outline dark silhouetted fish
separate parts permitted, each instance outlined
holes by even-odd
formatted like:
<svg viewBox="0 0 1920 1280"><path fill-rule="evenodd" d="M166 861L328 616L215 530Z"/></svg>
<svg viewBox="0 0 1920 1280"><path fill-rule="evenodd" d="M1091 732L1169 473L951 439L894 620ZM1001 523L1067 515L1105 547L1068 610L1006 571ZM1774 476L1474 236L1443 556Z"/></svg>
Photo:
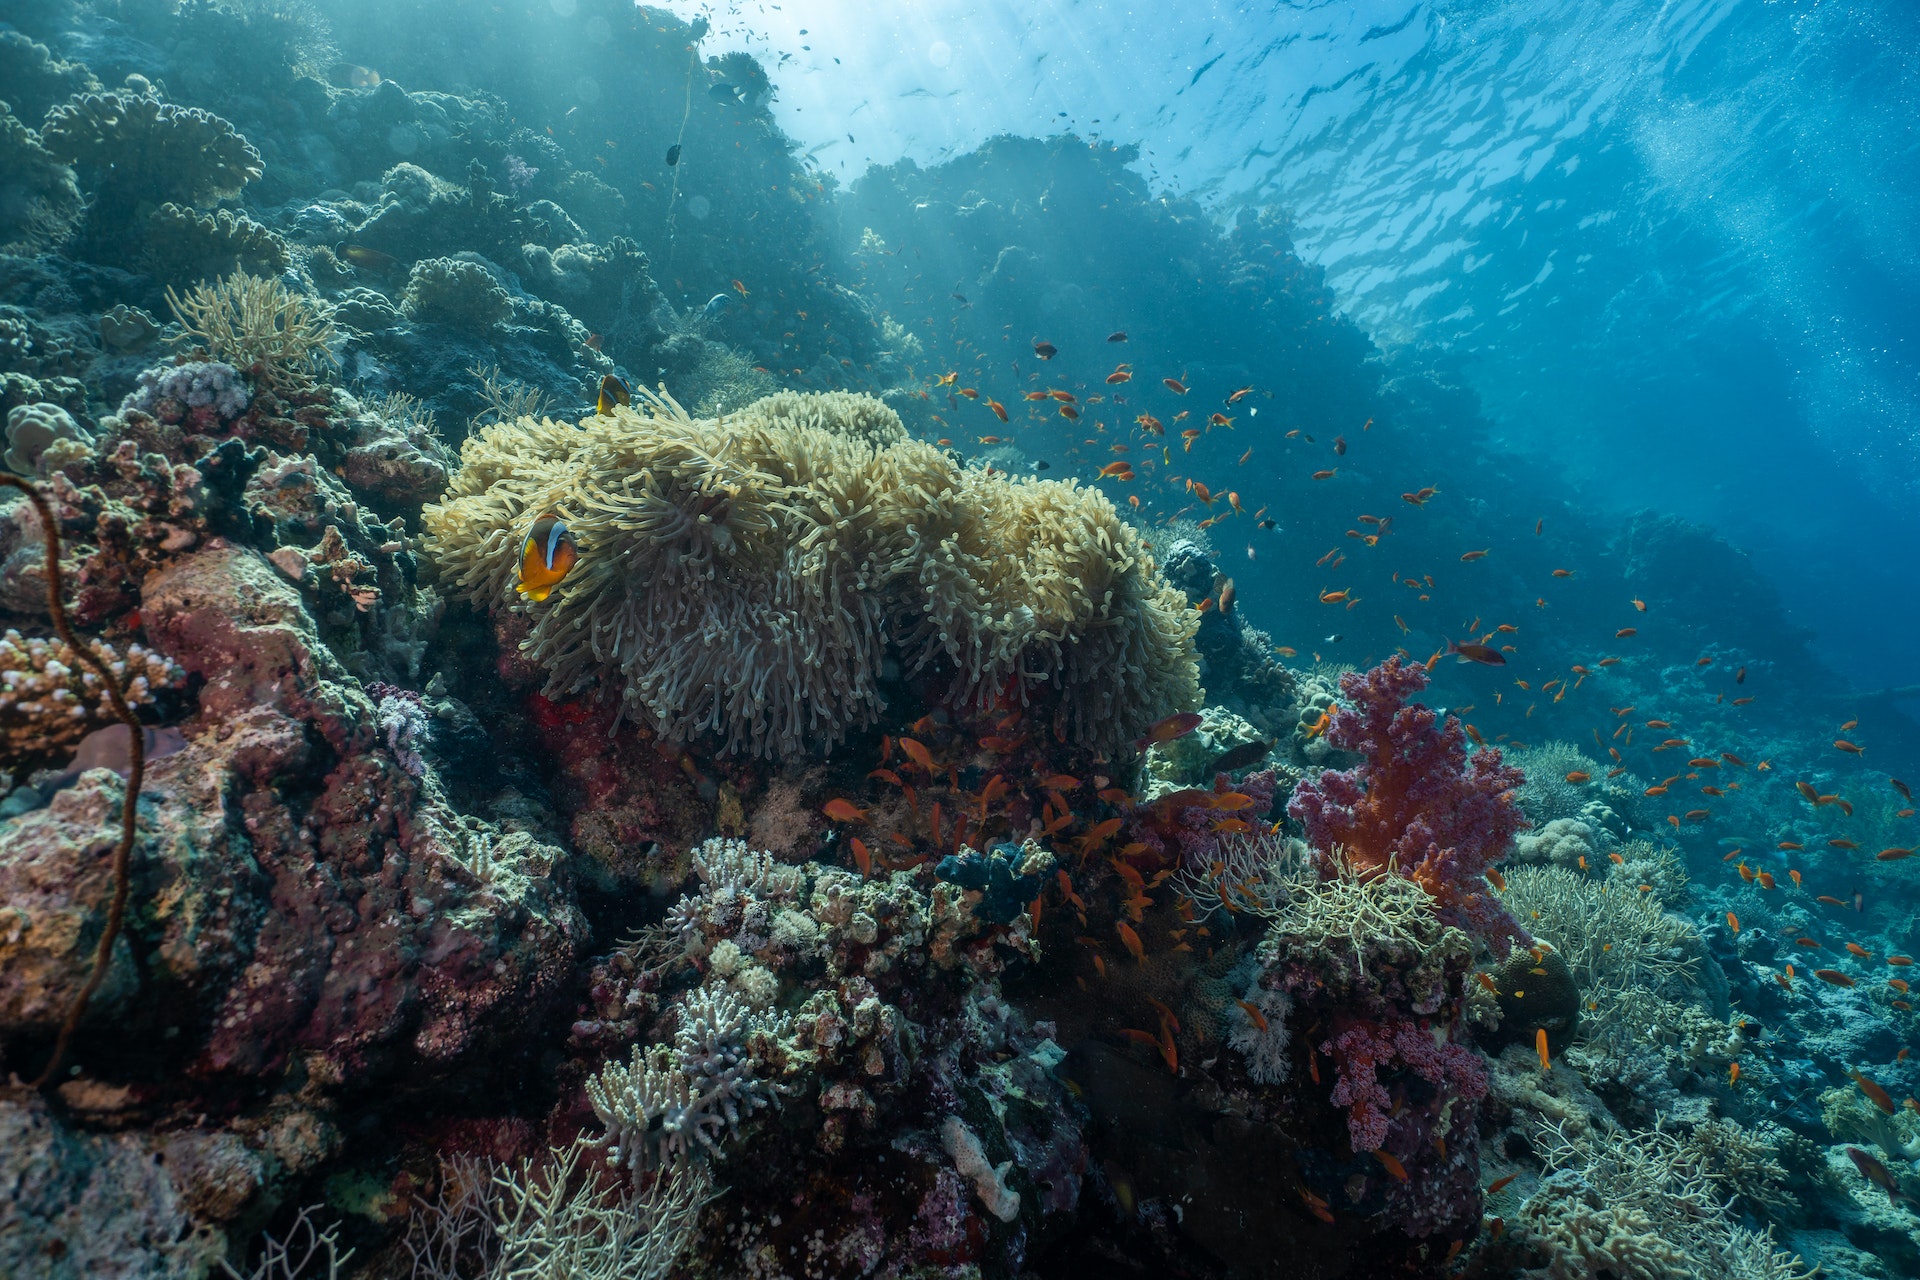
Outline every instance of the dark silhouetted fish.
<svg viewBox="0 0 1920 1280"><path fill-rule="evenodd" d="M677 143L670 146L666 153L665 162L669 167L676 166L682 153L682 144Z"/></svg>

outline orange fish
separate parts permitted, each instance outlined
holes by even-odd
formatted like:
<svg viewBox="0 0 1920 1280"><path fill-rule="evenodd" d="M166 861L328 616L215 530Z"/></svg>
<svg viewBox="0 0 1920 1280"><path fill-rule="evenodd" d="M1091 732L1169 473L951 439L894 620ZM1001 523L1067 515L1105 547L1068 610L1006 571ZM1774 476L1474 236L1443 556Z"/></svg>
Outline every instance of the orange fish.
<svg viewBox="0 0 1920 1280"><path fill-rule="evenodd" d="M1901 954L1892 954L1886 957L1886 963L1892 966L1901 967L1911 966L1914 962L1913 957Z"/></svg>
<svg viewBox="0 0 1920 1280"><path fill-rule="evenodd" d="M1849 1070L1848 1074L1856 1083L1866 1097L1877 1107L1888 1115L1896 1114L1897 1108L1890 1094L1880 1085L1857 1070Z"/></svg>
<svg viewBox="0 0 1920 1280"><path fill-rule="evenodd" d="M1108 375L1105 380L1107 384L1121 384L1131 380L1132 374L1128 366L1122 364L1116 370Z"/></svg>
<svg viewBox="0 0 1920 1280"><path fill-rule="evenodd" d="M1883 861L1893 861L1902 860L1913 855L1916 850L1912 847L1889 847L1876 854L1876 860Z"/></svg>
<svg viewBox="0 0 1920 1280"><path fill-rule="evenodd" d="M1871 952L1858 944L1850 941L1845 944L1845 948L1849 953L1861 958L1870 958Z"/></svg>
<svg viewBox="0 0 1920 1280"><path fill-rule="evenodd" d="M1641 599L1635 598L1631 602L1636 610L1640 612L1646 612L1648 607L1646 603Z"/></svg>
<svg viewBox="0 0 1920 1280"><path fill-rule="evenodd" d="M1217 411L1210 414L1209 419L1209 424L1213 426L1231 427L1233 419Z"/></svg>
<svg viewBox="0 0 1920 1280"><path fill-rule="evenodd" d="M1590 774L1584 771L1575 770L1568 772L1565 776L1565 780L1569 783L1577 785L1587 783L1590 779Z"/></svg>
<svg viewBox="0 0 1920 1280"><path fill-rule="evenodd" d="M1402 1162L1395 1157L1383 1150L1376 1149L1371 1153L1389 1174L1397 1180L1408 1183L1410 1177Z"/></svg>
<svg viewBox="0 0 1920 1280"><path fill-rule="evenodd" d="M1726 921L1733 932L1737 934L1740 930L1740 922L1736 914L1729 910L1725 915Z"/></svg>
<svg viewBox="0 0 1920 1280"><path fill-rule="evenodd" d="M837 798L828 802L821 811L834 822L865 822L867 811L857 807L845 799Z"/></svg>
<svg viewBox="0 0 1920 1280"><path fill-rule="evenodd" d="M990 398L986 402L987 406L1002 423L1009 421L1009 415L1004 406L997 400Z"/></svg>
<svg viewBox="0 0 1920 1280"><path fill-rule="evenodd" d="M1175 394L1184 395L1187 391L1187 387L1181 380L1171 377L1163 378L1163 385Z"/></svg>
<svg viewBox="0 0 1920 1280"><path fill-rule="evenodd" d="M1186 712L1169 716L1155 723L1139 738L1134 741L1135 751L1143 751L1150 745L1176 740L1192 732L1202 722L1202 717L1196 713Z"/></svg>
<svg viewBox="0 0 1920 1280"><path fill-rule="evenodd" d="M1136 477L1129 463L1123 460L1110 463L1102 467L1097 474L1101 478L1110 478L1128 482Z"/></svg>
<svg viewBox="0 0 1920 1280"><path fill-rule="evenodd" d="M1462 554L1459 558L1463 562L1470 562L1479 560L1489 554L1490 549L1480 549Z"/></svg>
<svg viewBox="0 0 1920 1280"><path fill-rule="evenodd" d="M1736 1084L1741 1075L1741 1068L1738 1062L1730 1063L1728 1084L1731 1086Z"/></svg>
<svg viewBox="0 0 1920 1280"><path fill-rule="evenodd" d="M863 879L871 876L872 866L871 854L865 843L855 836L849 843L852 852L857 866Z"/></svg>
<svg viewBox="0 0 1920 1280"><path fill-rule="evenodd" d="M1144 963L1144 950L1140 939L1136 932L1125 922L1120 922L1115 925L1117 933L1126 949L1137 962Z"/></svg>
<svg viewBox="0 0 1920 1280"><path fill-rule="evenodd" d="M1545 1028L1541 1027L1536 1030L1535 1045L1540 1064L1543 1072L1549 1072L1551 1068L1547 1034Z"/></svg>
<svg viewBox="0 0 1920 1280"><path fill-rule="evenodd" d="M1261 1033L1266 1033L1269 1029L1269 1025L1262 1011L1255 1005L1245 1000L1236 999L1235 1003L1240 1006Z"/></svg>
<svg viewBox="0 0 1920 1280"><path fill-rule="evenodd" d="M1855 985L1854 979L1840 971L1832 969L1817 969L1813 971L1815 976L1832 985L1850 988Z"/></svg>
<svg viewBox="0 0 1920 1280"><path fill-rule="evenodd" d="M1834 748L1850 754L1859 755L1864 755L1864 748L1845 739L1836 739L1833 743Z"/></svg>
<svg viewBox="0 0 1920 1280"><path fill-rule="evenodd" d="M1336 473L1336 469L1325 469L1317 471L1312 474L1312 479L1319 481L1332 478Z"/></svg>
<svg viewBox="0 0 1920 1280"><path fill-rule="evenodd" d="M929 774L935 773L933 760L927 748L917 740L903 737L899 741L903 751L914 764Z"/></svg>
<svg viewBox="0 0 1920 1280"><path fill-rule="evenodd" d="M1552 571L1552 576L1565 579L1574 576L1571 570L1561 568L1557 568Z"/></svg>

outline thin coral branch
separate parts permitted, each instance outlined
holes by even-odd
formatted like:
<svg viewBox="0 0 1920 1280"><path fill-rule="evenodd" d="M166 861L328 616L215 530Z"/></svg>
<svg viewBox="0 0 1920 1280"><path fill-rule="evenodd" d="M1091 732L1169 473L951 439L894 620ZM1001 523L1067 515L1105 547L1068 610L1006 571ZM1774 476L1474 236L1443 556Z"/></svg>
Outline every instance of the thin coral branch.
<svg viewBox="0 0 1920 1280"><path fill-rule="evenodd" d="M119 838L113 856L114 887L106 923L100 939L89 979L76 997L58 1033L51 1056L32 1087L43 1088L51 1084L64 1061L69 1045L90 1001L103 982L123 923L130 887L130 857L136 837L137 797L144 780L145 740L140 723L113 676L103 662L78 640L71 628L64 605L59 532L53 511L36 487L16 477L0 473L0 483L20 490L34 507L45 534L48 608L55 630L72 651L75 658L98 676L115 715L129 730L129 776L123 797Z"/></svg>

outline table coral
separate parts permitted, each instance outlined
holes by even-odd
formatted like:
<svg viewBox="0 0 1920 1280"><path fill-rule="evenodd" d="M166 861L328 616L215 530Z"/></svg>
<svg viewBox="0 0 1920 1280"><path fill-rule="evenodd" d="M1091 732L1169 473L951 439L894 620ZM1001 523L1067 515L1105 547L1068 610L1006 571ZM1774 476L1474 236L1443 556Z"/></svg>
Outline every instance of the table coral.
<svg viewBox="0 0 1920 1280"><path fill-rule="evenodd" d="M1349 672L1339 679L1344 702L1333 713L1324 735L1333 747L1361 754L1363 762L1348 771L1328 770L1296 787L1287 813L1305 827L1309 843L1324 853L1339 845L1362 872L1389 868L1420 883L1433 896L1440 918L1484 937L1502 958L1513 941L1526 942L1529 935L1493 897L1484 872L1506 855L1525 820L1511 798L1525 775L1503 764L1498 749L1477 750L1469 759L1461 723L1450 715L1441 727L1434 711L1409 700L1427 686L1426 670L1395 657L1366 673Z"/></svg>
<svg viewBox="0 0 1920 1280"><path fill-rule="evenodd" d="M79 95L49 112L40 132L42 143L55 156L129 198L203 205L237 196L246 183L262 172L261 156L226 120L202 109L164 102L152 95L122 90Z"/></svg>
<svg viewBox="0 0 1920 1280"><path fill-rule="evenodd" d="M728 749L782 755L827 748L878 715L887 663L936 676L948 704L966 710L1049 697L1060 735L1113 750L1160 717L1198 701L1192 617L1103 494L1067 483L1020 480L960 468L931 445L908 439L891 410L857 395L776 396L724 418L693 420L674 402L642 394L639 408L585 418L578 425L526 419L490 426L468 440L446 500L424 511L430 549L448 579L477 603L507 612L526 527L547 510L562 512L582 552L580 565L533 617L522 651L547 670L549 695L577 692L603 677L618 678L626 705L672 741L712 731Z"/></svg>

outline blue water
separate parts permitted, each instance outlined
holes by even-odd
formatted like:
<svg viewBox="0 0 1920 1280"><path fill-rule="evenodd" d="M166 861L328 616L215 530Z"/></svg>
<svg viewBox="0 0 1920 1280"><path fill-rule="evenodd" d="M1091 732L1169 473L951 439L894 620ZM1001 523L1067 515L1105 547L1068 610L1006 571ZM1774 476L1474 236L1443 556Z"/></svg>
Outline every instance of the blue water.
<svg viewBox="0 0 1920 1280"><path fill-rule="evenodd" d="M1381 346L1416 345L1463 372L1511 449L1547 460L1602 511L1657 507L1706 522L1752 553L1828 663L1861 690L1908 684L1920 614L1920 196L1920 10L1910 5L1691 0L1663 3L1380 2L1272 4L917 4L903 11L765 4L672 6L715 22L710 48L743 47L767 58L776 87L775 117L823 169L848 179L903 156L935 163L998 133L1076 132L1141 146L1140 168L1161 191L1202 195L1223 218L1247 206L1282 205L1295 217L1298 249L1325 268L1342 307Z"/></svg>

